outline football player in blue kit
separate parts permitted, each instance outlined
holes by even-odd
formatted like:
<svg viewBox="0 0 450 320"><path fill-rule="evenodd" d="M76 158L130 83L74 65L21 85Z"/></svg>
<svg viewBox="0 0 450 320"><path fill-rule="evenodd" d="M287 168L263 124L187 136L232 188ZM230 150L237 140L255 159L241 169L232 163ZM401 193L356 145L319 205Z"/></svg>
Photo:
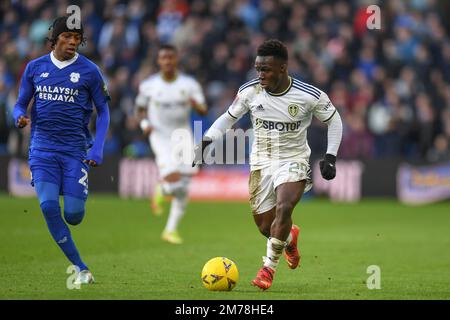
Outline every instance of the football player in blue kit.
<svg viewBox="0 0 450 320"><path fill-rule="evenodd" d="M108 93L103 77L98 67L88 59L77 52L78 46L86 41L83 35L83 28L80 21L68 21L68 17L59 17L52 23L50 40L53 51L28 63L21 79L19 94L13 113L15 124L19 129L31 124L31 134L29 152L29 163L32 176L32 184L35 188L42 212L52 236L71 263L80 269L74 284L94 283L94 279L90 270L82 260L71 236L70 230L62 217L58 196L63 195L64 205L64 219L68 224L77 225L82 221L85 214L85 205L88 195L88 169L102 164L104 143L109 124ZM97 112L95 140L91 136L88 127L94 104ZM27 117L27 108L32 98L31 117Z"/></svg>

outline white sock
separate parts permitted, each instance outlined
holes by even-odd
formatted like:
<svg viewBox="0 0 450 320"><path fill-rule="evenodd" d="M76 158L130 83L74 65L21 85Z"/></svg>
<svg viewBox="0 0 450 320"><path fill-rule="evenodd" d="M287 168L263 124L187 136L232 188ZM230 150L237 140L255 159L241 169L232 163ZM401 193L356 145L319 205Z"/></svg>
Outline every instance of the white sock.
<svg viewBox="0 0 450 320"><path fill-rule="evenodd" d="M185 195L183 196L177 196L173 198L171 203L171 207L167 223L165 229L166 232L171 232L176 231L179 223L185 212L185 210L187 203L187 196Z"/></svg>
<svg viewBox="0 0 450 320"><path fill-rule="evenodd" d="M267 250L266 257L264 257L264 266L269 267L274 270L276 270L281 255L285 246L285 241L282 241L278 239L271 237L267 240Z"/></svg>
<svg viewBox="0 0 450 320"><path fill-rule="evenodd" d="M188 193L190 181L192 179L188 176L183 176L180 180L173 182L169 182L163 181L162 186L163 193L166 195L171 195L177 197L183 197Z"/></svg>
<svg viewBox="0 0 450 320"><path fill-rule="evenodd" d="M164 194L167 195L174 195L184 188L182 180L178 180L180 181L172 182L165 182L165 180L162 184L162 189Z"/></svg>
<svg viewBox="0 0 450 320"><path fill-rule="evenodd" d="M292 235L291 231L290 231L288 236L285 242L287 246L292 240Z"/></svg>

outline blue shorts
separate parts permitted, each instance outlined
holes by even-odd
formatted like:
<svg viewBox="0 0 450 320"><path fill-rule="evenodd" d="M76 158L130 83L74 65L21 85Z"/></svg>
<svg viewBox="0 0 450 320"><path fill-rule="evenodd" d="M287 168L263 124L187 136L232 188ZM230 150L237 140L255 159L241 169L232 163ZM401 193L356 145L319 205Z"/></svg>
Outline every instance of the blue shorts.
<svg viewBox="0 0 450 320"><path fill-rule="evenodd" d="M85 159L85 152L79 152L72 154L64 152L43 151L41 150L31 149L29 153L29 160L30 170L32 174L32 185L37 182L48 182L58 185L60 189L60 195L66 195L81 199L86 200L88 195L88 178L89 166L82 161Z"/></svg>

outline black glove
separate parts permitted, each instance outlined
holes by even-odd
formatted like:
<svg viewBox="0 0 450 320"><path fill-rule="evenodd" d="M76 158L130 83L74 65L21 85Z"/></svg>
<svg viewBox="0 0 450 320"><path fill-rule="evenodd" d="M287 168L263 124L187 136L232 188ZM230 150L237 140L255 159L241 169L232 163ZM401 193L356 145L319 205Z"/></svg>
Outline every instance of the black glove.
<svg viewBox="0 0 450 320"><path fill-rule="evenodd" d="M207 146L212 143L212 140L211 139L207 137L203 137L203 138L200 144L196 145L194 149L194 159L192 165L192 167L195 167L195 165L204 163L203 162L203 153Z"/></svg>
<svg viewBox="0 0 450 320"><path fill-rule="evenodd" d="M319 162L320 169L322 177L327 180L330 180L336 177L336 169L335 165L336 161L336 156L329 154L324 155L324 159Z"/></svg>

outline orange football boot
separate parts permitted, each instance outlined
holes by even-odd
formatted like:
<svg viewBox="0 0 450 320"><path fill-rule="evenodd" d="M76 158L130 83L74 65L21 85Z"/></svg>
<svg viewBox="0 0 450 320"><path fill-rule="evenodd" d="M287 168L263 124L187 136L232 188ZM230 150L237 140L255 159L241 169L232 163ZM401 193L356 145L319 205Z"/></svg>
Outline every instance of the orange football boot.
<svg viewBox="0 0 450 320"><path fill-rule="evenodd" d="M299 251L297 247L298 237L300 229L297 225L292 225L291 232L292 239L291 241L286 247L284 251L284 256L287 261L289 268L294 269L298 267L301 258L300 255Z"/></svg>
<svg viewBox="0 0 450 320"><path fill-rule="evenodd" d="M256 278L252 281L252 285L258 287L263 290L267 290L272 284L273 279L275 271L269 267L263 266L259 271L257 274Z"/></svg>

